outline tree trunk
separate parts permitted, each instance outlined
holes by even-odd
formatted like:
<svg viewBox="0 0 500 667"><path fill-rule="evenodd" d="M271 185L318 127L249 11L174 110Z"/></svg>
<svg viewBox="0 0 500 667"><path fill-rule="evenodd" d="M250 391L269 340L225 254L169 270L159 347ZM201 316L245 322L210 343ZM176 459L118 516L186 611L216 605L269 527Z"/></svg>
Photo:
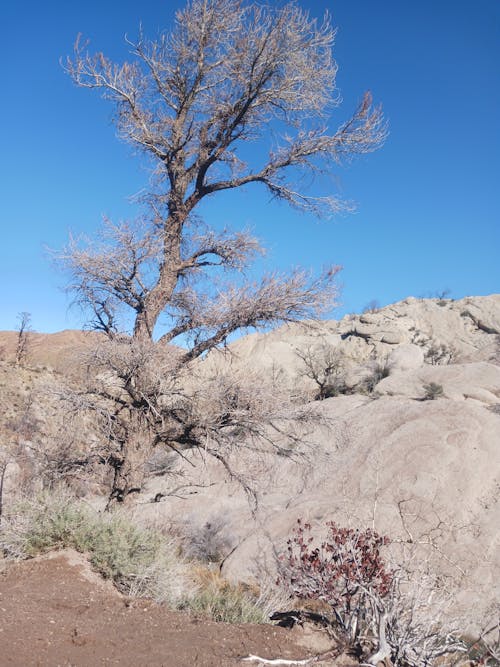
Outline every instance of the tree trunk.
<svg viewBox="0 0 500 667"><path fill-rule="evenodd" d="M131 503L141 493L145 476L145 466L153 447L153 439L145 419L131 411L130 419L126 441L123 445L121 452L114 462L114 479L108 503L108 507L115 503Z"/></svg>
<svg viewBox="0 0 500 667"><path fill-rule="evenodd" d="M162 260L158 280L155 286L150 289L145 299L143 310L137 313L134 328L133 338L140 340L152 340L155 326L160 315L171 299L179 280L179 268L181 264L181 251L182 229L188 215L189 210L177 210L175 214L170 214L165 223L165 231L163 239ZM178 202L175 208L179 208Z"/></svg>

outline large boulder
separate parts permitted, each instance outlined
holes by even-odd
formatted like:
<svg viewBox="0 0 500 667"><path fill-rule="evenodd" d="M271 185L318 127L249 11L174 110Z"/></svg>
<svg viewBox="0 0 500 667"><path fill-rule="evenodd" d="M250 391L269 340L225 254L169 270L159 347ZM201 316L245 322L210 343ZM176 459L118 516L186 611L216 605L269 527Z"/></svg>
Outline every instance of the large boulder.
<svg viewBox="0 0 500 667"><path fill-rule="evenodd" d="M407 343L397 347L388 355L388 362L391 373L413 370L421 367L424 363L425 360L423 348L413 343Z"/></svg>

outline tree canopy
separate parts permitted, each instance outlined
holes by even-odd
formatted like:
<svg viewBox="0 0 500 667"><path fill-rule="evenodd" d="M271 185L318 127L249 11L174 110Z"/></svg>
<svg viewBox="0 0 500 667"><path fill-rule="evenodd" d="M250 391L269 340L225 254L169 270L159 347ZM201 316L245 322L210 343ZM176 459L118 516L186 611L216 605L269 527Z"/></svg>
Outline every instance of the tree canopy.
<svg viewBox="0 0 500 667"><path fill-rule="evenodd" d="M106 333L111 341L94 352L91 365L102 372L92 377L83 406L97 412L107 444L105 459L115 470L111 497L121 501L142 489L145 464L154 448L161 444L179 453L184 448L201 447L230 470L226 450L252 436L275 446L267 428L291 414L277 398L275 388L266 392L262 380L237 377L203 378L193 387L193 361L225 343L233 332L318 316L336 297L335 277L339 267L328 267L316 279L299 269L287 274L270 273L255 281L246 281L242 272L263 249L247 230L213 230L198 216L201 201L225 191L252 185L263 187L271 196L309 213L326 216L347 208L338 195L313 196L301 187L303 176L329 172L359 154L371 152L383 143L386 131L380 107L373 107L368 92L350 119L331 132L330 115L340 100L335 84L337 68L332 52L335 33L327 17L320 23L292 1L280 7L237 0L191 0L176 15L174 27L150 41L141 32L136 42L129 42L132 60L118 65L101 53L90 54L80 37L76 42L74 56L66 61L66 70L79 87L96 89L111 102L119 137L150 158L154 168L141 219L116 223L107 219L98 239L73 239L60 256L71 275L70 286L79 302L91 311L91 326ZM256 144L267 147L265 159L260 149L247 164L242 157L242 148ZM123 311L133 314L132 336L124 336ZM160 318L165 331L159 344L154 335ZM164 345L181 341L182 348Z"/></svg>

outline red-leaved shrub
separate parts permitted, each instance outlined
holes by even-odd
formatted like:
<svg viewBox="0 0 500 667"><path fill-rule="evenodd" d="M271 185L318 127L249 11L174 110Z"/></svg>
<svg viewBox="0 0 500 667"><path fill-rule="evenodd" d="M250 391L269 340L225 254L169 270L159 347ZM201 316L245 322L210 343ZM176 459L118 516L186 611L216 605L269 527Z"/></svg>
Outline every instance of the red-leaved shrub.
<svg viewBox="0 0 500 667"><path fill-rule="evenodd" d="M326 522L327 534L323 540L316 540L311 533L312 529L310 523L304 523L299 519L291 537L287 540L287 549L279 561L279 582L283 585L296 597L308 600L321 600L329 605L338 623L351 642L355 642L372 615L373 601L383 599L390 591L393 575L384 562L381 553L381 548L389 543L389 539L370 529L363 530L339 527L334 521Z"/></svg>

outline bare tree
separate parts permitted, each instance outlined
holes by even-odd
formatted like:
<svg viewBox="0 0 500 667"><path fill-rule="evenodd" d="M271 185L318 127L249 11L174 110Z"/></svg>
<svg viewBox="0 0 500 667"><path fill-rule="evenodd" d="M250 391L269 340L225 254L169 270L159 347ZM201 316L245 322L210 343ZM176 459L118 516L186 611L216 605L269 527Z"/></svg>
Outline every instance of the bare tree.
<svg viewBox="0 0 500 667"><path fill-rule="evenodd" d="M300 374L310 379L316 384L317 388L315 395L315 400L322 400L326 398L334 397L347 391L345 380L346 378L346 366L344 354L335 347L324 342L316 346L310 346L303 350L297 349L296 354L302 362L302 366Z"/></svg>
<svg viewBox="0 0 500 667"><path fill-rule="evenodd" d="M31 314L28 312L22 312L18 314L17 339L15 360L17 365L25 364L27 358L29 343L29 337L32 330L31 325Z"/></svg>
<svg viewBox="0 0 500 667"><path fill-rule="evenodd" d="M260 281L244 282L240 273L263 249L247 231L211 230L194 215L202 201L217 193L255 183L265 188L271 196L309 213L330 214L351 208L337 196L311 196L299 188L303 175L325 173L358 155L373 151L383 143L386 131L380 107L372 107L371 95L367 92L353 115L332 133L328 128L328 114L340 99L335 88L336 64L331 53L335 32L326 16L321 24L292 2L278 8L236 0L191 0L177 13L174 28L151 41L141 34L130 46L134 61L116 65L100 52L91 56L78 38L74 57L67 60L66 70L78 86L98 89L114 106L119 136L148 157L155 168L150 192L144 199L146 214L134 223L106 222L99 240L73 239L60 257L72 275L71 287L82 305L91 309L93 326L115 341L102 356L108 372L118 379L119 390L100 387L99 392L113 407L112 432L116 450L109 459L116 471L112 495L120 501L142 488L144 461L154 444L197 446L204 431L188 420L187 397L180 395L178 380L190 363L224 342L236 331L316 316L335 298L335 266L314 280L304 272L266 275ZM242 145L260 141L271 144L268 156L261 164L245 164L238 150ZM159 366L168 371L168 400L163 398L165 381L157 382ZM166 330L158 343L152 343L160 316ZM131 338L122 338L128 313L132 315ZM239 423L246 423L245 410L238 402ZM184 344L182 352L166 346L179 340ZM226 407L226 417L232 425L236 412ZM231 282L225 275L232 271L237 275Z"/></svg>

